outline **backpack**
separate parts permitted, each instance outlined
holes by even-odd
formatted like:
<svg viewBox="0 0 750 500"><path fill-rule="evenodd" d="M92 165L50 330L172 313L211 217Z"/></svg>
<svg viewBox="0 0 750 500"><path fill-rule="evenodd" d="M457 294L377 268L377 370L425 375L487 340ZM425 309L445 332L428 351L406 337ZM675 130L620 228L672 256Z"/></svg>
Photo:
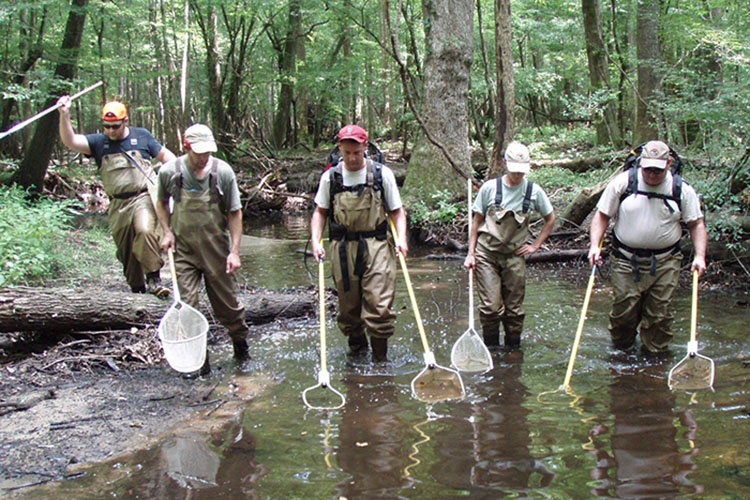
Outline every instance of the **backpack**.
<svg viewBox="0 0 750 500"><path fill-rule="evenodd" d="M672 147L669 146L672 163L671 169L673 178L672 195L666 195L659 193L641 191L637 189L638 181L638 177L637 172L640 165L640 155L643 148L646 143L643 143L629 152L624 164L623 170L628 172L628 182L626 190L620 195L620 203L629 196L638 194L653 198L662 199L671 212L675 212L666 200L673 200L677 205L681 212L681 200L683 180L681 176L682 166L682 160Z"/></svg>

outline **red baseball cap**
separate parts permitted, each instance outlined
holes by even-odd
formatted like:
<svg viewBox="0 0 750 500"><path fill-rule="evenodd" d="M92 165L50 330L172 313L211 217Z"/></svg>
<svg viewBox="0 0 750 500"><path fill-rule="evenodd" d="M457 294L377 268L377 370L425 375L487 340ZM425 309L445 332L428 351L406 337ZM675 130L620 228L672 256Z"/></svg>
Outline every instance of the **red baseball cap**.
<svg viewBox="0 0 750 500"><path fill-rule="evenodd" d="M367 143L367 133L364 129L359 126L355 125L347 125L340 129L338 136L338 141L349 140L353 140L359 143Z"/></svg>
<svg viewBox="0 0 750 500"><path fill-rule="evenodd" d="M117 101L112 101L105 104L102 110L102 119L106 121L117 121L122 120L127 117L127 110L125 105Z"/></svg>

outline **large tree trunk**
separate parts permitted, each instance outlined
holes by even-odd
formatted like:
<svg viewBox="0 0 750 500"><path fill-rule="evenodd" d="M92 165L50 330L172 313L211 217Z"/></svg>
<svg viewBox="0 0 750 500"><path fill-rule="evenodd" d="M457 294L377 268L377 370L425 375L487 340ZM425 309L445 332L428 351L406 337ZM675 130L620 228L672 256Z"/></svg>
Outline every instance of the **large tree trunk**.
<svg viewBox="0 0 750 500"><path fill-rule="evenodd" d="M48 114L40 119L33 137L19 168L14 176L13 181L23 187L41 193L44 178L58 134L57 125L59 120L57 112ZM61 48L60 58L55 71L55 76L63 80L72 80L75 75L85 21L87 0L72 0ZM55 105L59 96L53 94L44 104L45 109Z"/></svg>
<svg viewBox="0 0 750 500"><path fill-rule="evenodd" d="M609 90L608 64L601 26L602 22L600 4L600 0L582 0L582 10L591 89L593 93L604 89ZM597 144L602 145L610 145L618 147L620 142L620 132L617 125L615 104L614 100L608 100L602 110L602 119L596 122Z"/></svg>
<svg viewBox="0 0 750 500"><path fill-rule="evenodd" d="M59 333L69 331L84 331L138 327L157 324L172 303L151 295L112 291L101 289L84 291L61 288L14 287L0 289L0 332L29 331ZM313 315L316 301L313 295L305 293L260 292L240 295L240 301L245 305L247 322L252 323L265 323L278 317L285 318ZM210 321L212 315L202 306L201 310Z"/></svg>
<svg viewBox="0 0 750 500"><path fill-rule="evenodd" d="M637 10L637 57L638 91L633 143L638 144L650 140L658 138L658 128L652 102L659 85L659 78L656 70L661 66L660 49L658 36L659 0L639 0Z"/></svg>
<svg viewBox="0 0 750 500"><path fill-rule="evenodd" d="M426 27L426 58L423 96L421 113L426 131L421 133L411 157L404 189L407 196L422 196L424 200L438 191L447 190L453 195L461 195L465 189L465 181L451 164L452 162L467 175L471 175L471 165L468 138L468 114L467 107L473 44L473 4L471 0L424 0L423 7ZM439 143L447 152L451 160L432 141Z"/></svg>
<svg viewBox="0 0 750 500"><path fill-rule="evenodd" d="M514 134L514 117L515 99L512 52L511 43L512 38L511 25L511 15L510 0L495 0L496 78L495 137L490 164L487 174L487 178L498 177L504 170L502 156L508 144L512 141Z"/></svg>

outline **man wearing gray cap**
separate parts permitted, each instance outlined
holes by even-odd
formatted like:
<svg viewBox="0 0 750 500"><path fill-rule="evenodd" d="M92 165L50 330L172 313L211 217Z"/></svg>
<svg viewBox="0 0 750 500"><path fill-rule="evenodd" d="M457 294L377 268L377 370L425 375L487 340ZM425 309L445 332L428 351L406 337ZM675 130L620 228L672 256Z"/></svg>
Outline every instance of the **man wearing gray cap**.
<svg viewBox="0 0 750 500"><path fill-rule="evenodd" d="M672 297L677 286L682 257L679 245L682 232L681 221L687 225L693 243L694 257L691 268L701 274L705 271L707 235L698 197L694 189L670 171L674 154L666 143L659 141L650 141L643 145L635 166L619 175L607 186L600 199L591 224L589 258L592 265L601 263L600 242L612 217L617 217L613 231L613 257L611 261L611 276L614 298L609 324L611 338L615 347L627 351L634 346L640 323L640 336L645 352L661 352L666 350L672 338L671 327L673 315L670 309Z"/></svg>
<svg viewBox="0 0 750 500"><path fill-rule="evenodd" d="M555 219L554 210L544 190L538 185L524 178L530 170L530 156L528 148L524 144L514 141L507 146L504 156L504 164L508 172L500 177L486 181L481 187L472 207L474 213L464 267L468 270L475 269L480 302L479 309L484 342L490 350L499 350L499 328L501 321L504 329L504 351L511 351L519 348L525 315L523 308L525 293L526 264L524 256L535 253L551 233ZM530 242L529 221L533 209L543 217L544 225L534 240Z"/></svg>
<svg viewBox="0 0 750 500"><path fill-rule="evenodd" d="M239 191L234 172L229 164L212 156L217 149L212 132L206 125L197 124L189 127L184 134L184 148L187 153L164 165L159 172L157 216L164 231L161 247L166 251L173 250L179 287L183 301L194 307L198 307L198 295L202 278L213 310L220 323L227 329L233 343L235 360L242 361L249 359L244 307L237 300L237 285L233 272L241 266L239 254L242 231L242 215ZM207 375L210 371L208 356L204 365L196 375ZM169 211L169 198L173 199L173 212Z"/></svg>

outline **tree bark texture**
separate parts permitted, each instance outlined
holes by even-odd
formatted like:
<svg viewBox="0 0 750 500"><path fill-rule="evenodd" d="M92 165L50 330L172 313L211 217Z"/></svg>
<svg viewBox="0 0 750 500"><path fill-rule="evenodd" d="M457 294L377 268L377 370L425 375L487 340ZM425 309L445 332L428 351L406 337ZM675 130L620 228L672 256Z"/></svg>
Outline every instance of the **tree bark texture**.
<svg viewBox="0 0 750 500"><path fill-rule="evenodd" d="M13 180L22 187L31 189L36 192L41 192L43 185L43 180L47 170L52 152L58 136L58 113L50 113L38 120L35 133ZM76 73L78 57L85 23L86 9L89 0L72 0L61 47L60 56L55 71L55 76L63 80L72 80ZM59 95L53 95L45 101L44 110L55 105Z"/></svg>
<svg viewBox="0 0 750 500"><path fill-rule="evenodd" d="M609 84L608 63L602 32L602 20L600 4L600 0L582 0L582 11L591 90L595 92L603 90L610 90ZM608 100L604 106L602 118L596 123L597 141L598 145L608 145L619 146L620 140L620 132L617 124L615 104L613 100Z"/></svg>
<svg viewBox="0 0 750 500"><path fill-rule="evenodd" d="M454 161L470 176L471 167L468 137L468 112L467 107L473 44L473 4L471 0L424 0L423 5L426 29L426 55L421 116L428 133L447 150ZM407 193L428 195L446 189L453 195L463 193L466 183L452 167L442 151L429 140L424 133L420 134L410 160L404 188Z"/></svg>
<svg viewBox="0 0 750 500"><path fill-rule="evenodd" d="M157 324L172 303L147 294L138 294L100 289L75 290L66 288L13 287L0 289L0 332L29 331L59 333L70 331L86 331L138 327ZM240 294L239 299L245 306L247 323L257 324L271 321L277 318L287 318L313 315L317 302L314 296L308 293L260 292L249 294ZM201 304L200 310L211 322L212 316L209 310Z"/></svg>
<svg viewBox="0 0 750 500"><path fill-rule="evenodd" d="M495 34L496 56L496 93L495 136L487 178L495 178L504 172L504 167L501 160L508 144L512 141L514 134L514 119L515 97L511 41L512 41L510 0L495 0Z"/></svg>
<svg viewBox="0 0 750 500"><path fill-rule="evenodd" d="M300 36L301 24L300 4L299 0L291 0L288 6L288 28L279 59L279 70L281 81L281 86L276 113L274 119L272 138L273 144L276 148L281 148L293 141L291 123L293 115L294 85L298 47L298 40Z"/></svg>
<svg viewBox="0 0 750 500"><path fill-rule="evenodd" d="M661 62L658 32L659 0L640 0L637 5L637 59L638 91L636 111L636 123L634 129L633 144L639 144L646 141L658 138L658 129L652 101L659 86L659 78L657 70L660 66Z"/></svg>

